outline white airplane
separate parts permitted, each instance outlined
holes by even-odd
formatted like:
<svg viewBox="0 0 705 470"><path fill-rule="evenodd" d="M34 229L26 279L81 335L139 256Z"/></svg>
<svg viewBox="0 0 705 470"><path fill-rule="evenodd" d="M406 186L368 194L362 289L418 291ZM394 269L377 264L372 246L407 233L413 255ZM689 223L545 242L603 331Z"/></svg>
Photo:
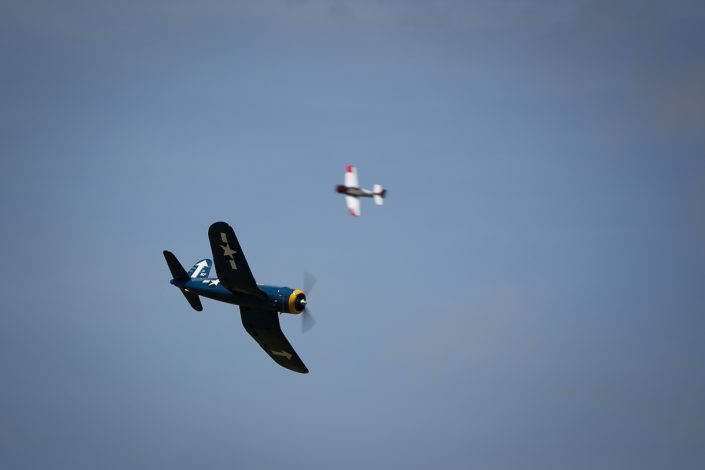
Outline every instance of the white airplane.
<svg viewBox="0 0 705 470"><path fill-rule="evenodd" d="M364 189L359 187L357 172L356 167L352 165L347 165L344 180L345 184L336 186L336 192L346 195L346 204L349 211L352 216L361 216L359 197L372 197L376 205L383 205L383 199L386 195L387 190L378 184L373 184L373 190Z"/></svg>

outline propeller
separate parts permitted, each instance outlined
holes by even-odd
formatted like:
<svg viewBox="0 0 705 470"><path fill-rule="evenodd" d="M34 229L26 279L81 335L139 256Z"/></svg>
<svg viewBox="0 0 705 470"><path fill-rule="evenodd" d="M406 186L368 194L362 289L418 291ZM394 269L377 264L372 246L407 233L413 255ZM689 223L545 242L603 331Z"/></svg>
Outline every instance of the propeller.
<svg viewBox="0 0 705 470"><path fill-rule="evenodd" d="M309 272L305 272L304 275L304 283L303 281L304 288L304 292L308 295L316 284L316 278Z"/></svg>
<svg viewBox="0 0 705 470"><path fill-rule="evenodd" d="M304 333L308 331L315 325L315 321L306 303L306 300L304 300L304 310L301 315L302 319L302 332ZM310 272L305 272L303 281L304 291L307 297L309 295L316 283L316 278Z"/></svg>

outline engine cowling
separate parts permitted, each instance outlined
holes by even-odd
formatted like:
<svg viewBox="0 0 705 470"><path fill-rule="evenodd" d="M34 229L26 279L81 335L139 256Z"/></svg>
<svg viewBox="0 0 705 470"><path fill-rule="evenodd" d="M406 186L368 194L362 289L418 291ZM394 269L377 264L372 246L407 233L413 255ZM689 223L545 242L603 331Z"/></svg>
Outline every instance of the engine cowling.
<svg viewBox="0 0 705 470"><path fill-rule="evenodd" d="M267 302L270 307L274 307L279 312L284 313L299 314L304 312L307 301L305 293L301 290L285 287L262 285L257 286L266 293L268 298Z"/></svg>
<svg viewBox="0 0 705 470"><path fill-rule="evenodd" d="M288 298L286 305L287 309L286 310L287 313L298 314L302 313L305 310L307 301L305 293L297 289L291 292Z"/></svg>

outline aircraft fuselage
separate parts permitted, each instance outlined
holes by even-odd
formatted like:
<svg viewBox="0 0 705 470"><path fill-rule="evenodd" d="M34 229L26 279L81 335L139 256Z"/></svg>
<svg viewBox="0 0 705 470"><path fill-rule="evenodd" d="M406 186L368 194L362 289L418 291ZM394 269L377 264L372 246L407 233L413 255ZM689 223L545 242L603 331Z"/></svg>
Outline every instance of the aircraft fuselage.
<svg viewBox="0 0 705 470"><path fill-rule="evenodd" d="M343 185L336 185L336 192L347 195L357 197L374 197L375 193L372 191L362 188L354 187L350 187Z"/></svg>
<svg viewBox="0 0 705 470"><path fill-rule="evenodd" d="M286 287L263 285L257 285L259 289L267 294L267 299L260 299L252 295L230 291L220 284L220 280L216 278L205 279L171 280L171 284L182 289L204 297L232 304L237 305L255 308L275 308L278 312L289 313L300 313L298 306L295 302L305 298L304 292Z"/></svg>

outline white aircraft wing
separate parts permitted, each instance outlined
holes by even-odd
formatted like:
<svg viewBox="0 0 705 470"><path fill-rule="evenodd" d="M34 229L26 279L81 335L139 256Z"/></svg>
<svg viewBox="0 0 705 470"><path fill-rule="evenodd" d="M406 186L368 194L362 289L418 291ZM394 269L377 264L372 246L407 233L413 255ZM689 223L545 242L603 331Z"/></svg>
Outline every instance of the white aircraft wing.
<svg viewBox="0 0 705 470"><path fill-rule="evenodd" d="M344 181L345 186L350 187L358 188L359 184L356 167L352 165L347 165L345 174Z"/></svg>
<svg viewBox="0 0 705 470"><path fill-rule="evenodd" d="M358 197L350 196L346 196L346 201L347 207L349 211L352 216L361 216L360 209L360 201Z"/></svg>

